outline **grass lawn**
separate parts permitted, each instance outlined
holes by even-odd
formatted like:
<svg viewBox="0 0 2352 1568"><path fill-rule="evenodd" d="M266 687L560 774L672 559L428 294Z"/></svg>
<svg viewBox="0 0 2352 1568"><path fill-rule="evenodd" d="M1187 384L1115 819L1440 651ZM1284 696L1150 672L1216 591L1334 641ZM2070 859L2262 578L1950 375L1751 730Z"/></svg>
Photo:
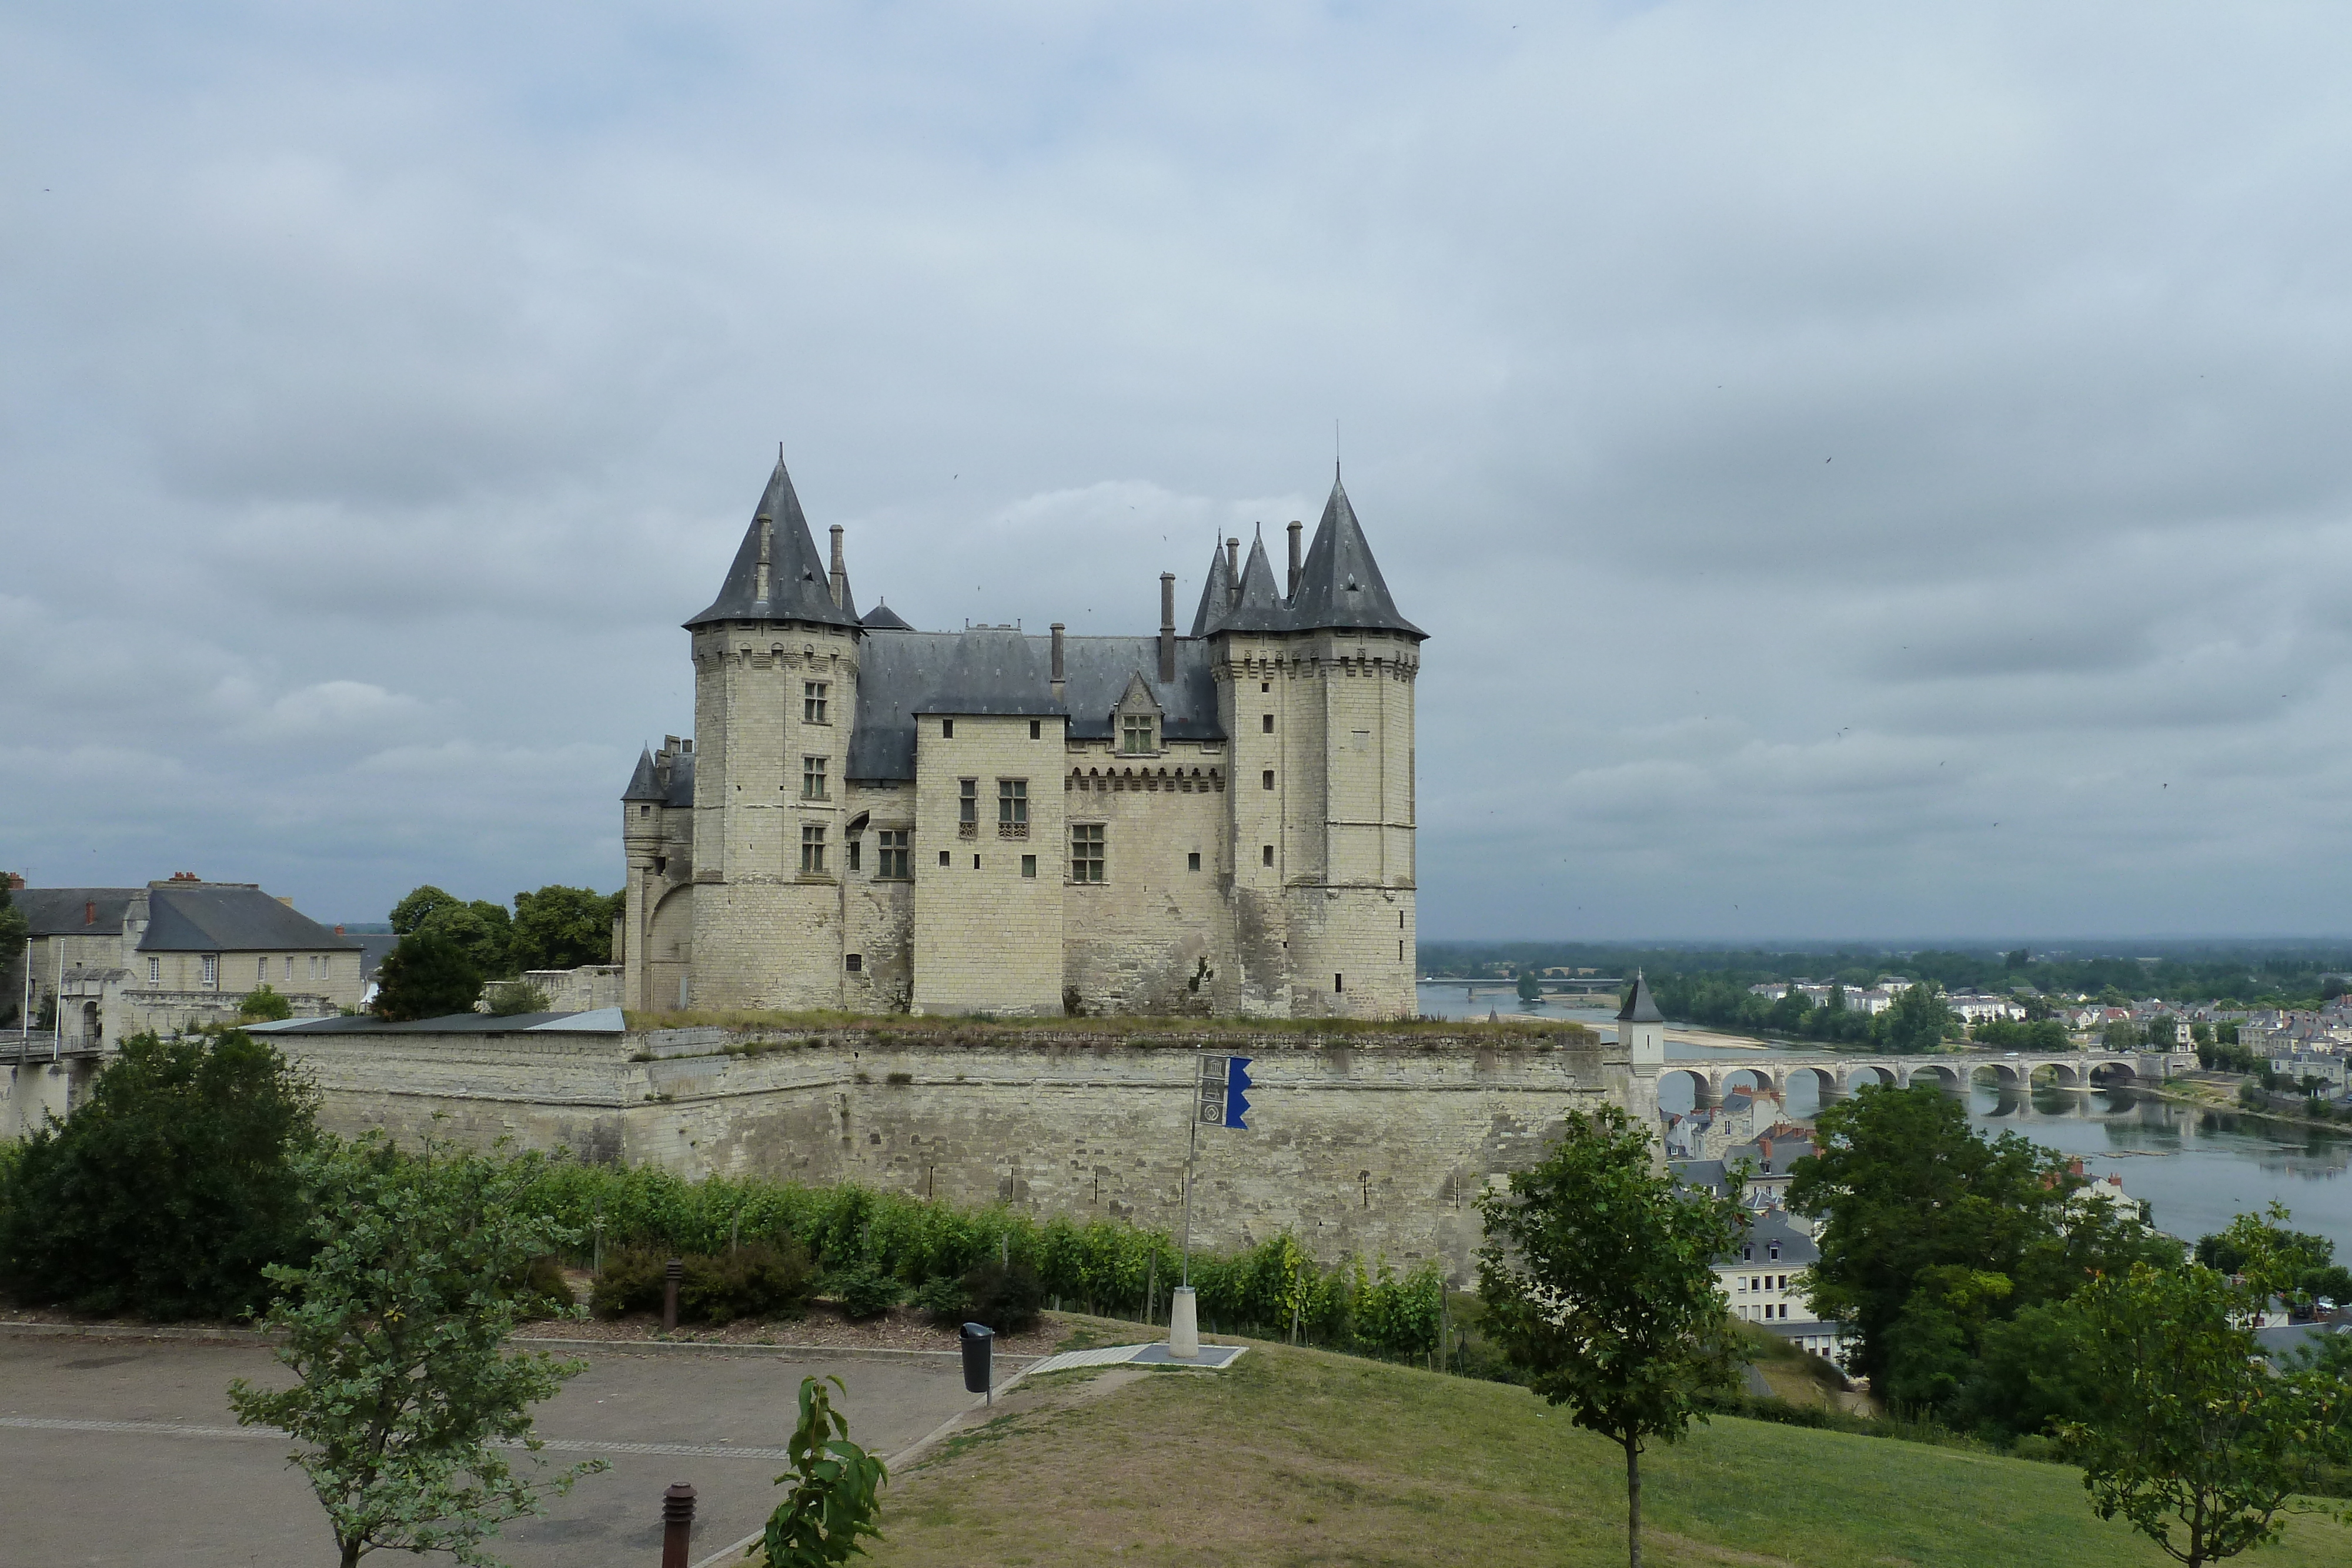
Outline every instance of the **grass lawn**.
<svg viewBox="0 0 2352 1568"><path fill-rule="evenodd" d="M1053 1375L1008 1397L994 1419L964 1433L888 1484L877 1568L1124 1563L1597 1565L1624 1563L1622 1452L1521 1390L1303 1350L1255 1345L1232 1371L1215 1375L1127 1369ZM1808 1568L2152 1565L2169 1561L2123 1526L2097 1521L2072 1469L1882 1439L1719 1418L1679 1445L1644 1456L1645 1562L1659 1564L1803 1564ZM2352 1531L2308 1516L2292 1521L2284 1543L2242 1560L2276 1568L2352 1564Z"/></svg>

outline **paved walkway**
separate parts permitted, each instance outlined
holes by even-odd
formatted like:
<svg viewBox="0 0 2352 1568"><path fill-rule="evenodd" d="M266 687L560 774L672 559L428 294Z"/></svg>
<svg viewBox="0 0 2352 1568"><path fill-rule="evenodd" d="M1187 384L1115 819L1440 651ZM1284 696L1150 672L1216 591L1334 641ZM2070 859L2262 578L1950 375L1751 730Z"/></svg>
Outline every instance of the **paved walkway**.
<svg viewBox="0 0 2352 1568"><path fill-rule="evenodd" d="M0 1464L12 1500L0 1556L16 1563L115 1568L152 1561L184 1568L321 1568L335 1557L322 1511L301 1473L287 1464L288 1440L236 1427L224 1393L233 1376L271 1383L285 1376L268 1351L252 1345L0 1336ZM697 1557L751 1533L772 1507L802 1376L832 1374L844 1379L853 1438L887 1456L908 1447L971 1404L953 1356L917 1362L714 1354L636 1354L603 1350L584 1353L590 1367L541 1410L538 1426L552 1464L602 1457L613 1467L551 1504L549 1518L509 1524L493 1551L518 1568L650 1568L658 1563L660 1495L672 1481L690 1481L698 1490Z"/></svg>

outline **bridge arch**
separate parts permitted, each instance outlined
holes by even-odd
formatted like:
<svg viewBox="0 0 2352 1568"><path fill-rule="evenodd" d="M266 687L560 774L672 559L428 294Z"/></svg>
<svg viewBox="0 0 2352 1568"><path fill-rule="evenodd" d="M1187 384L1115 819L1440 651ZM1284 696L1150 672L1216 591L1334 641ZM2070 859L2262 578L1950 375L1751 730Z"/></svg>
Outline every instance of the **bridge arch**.
<svg viewBox="0 0 2352 1568"><path fill-rule="evenodd" d="M2030 1087L2031 1065L2019 1061L1995 1061L1976 1062L1969 1071L1969 1077L1971 1083L1983 1082L1989 1075L1992 1087L2000 1092L2014 1093L2025 1092Z"/></svg>
<svg viewBox="0 0 2352 1568"><path fill-rule="evenodd" d="M1703 1067L1669 1064L1661 1071L1659 1081L1662 1087L1671 1078L1680 1077L1688 1079L1692 1085L1692 1107L1694 1111L1710 1109L1720 1103L1712 1076Z"/></svg>
<svg viewBox="0 0 2352 1568"><path fill-rule="evenodd" d="M1874 1063L1865 1062L1848 1066L1843 1072L1843 1087L1849 1093L1873 1084L1886 1087L1897 1087L1897 1078L1893 1069Z"/></svg>
<svg viewBox="0 0 2352 1568"><path fill-rule="evenodd" d="M1801 1078L1809 1078L1812 1081L1818 1103L1825 1106L1846 1097L1845 1086L1836 1072L1827 1066L1802 1064L1788 1068L1783 1082L1784 1092L1788 1085Z"/></svg>
<svg viewBox="0 0 2352 1568"><path fill-rule="evenodd" d="M2088 1069L2088 1078L2092 1086L2104 1088L2132 1085L2137 1082L2137 1067L2131 1062L2119 1057L2095 1061Z"/></svg>
<svg viewBox="0 0 2352 1568"><path fill-rule="evenodd" d="M1932 1083L1951 1093L1965 1093L1968 1086L1965 1070L1947 1063L1930 1062L1909 1066L1904 1076L1906 1086L1918 1086L1924 1083Z"/></svg>
<svg viewBox="0 0 2352 1568"><path fill-rule="evenodd" d="M2035 1071L2047 1068L2059 1086L2071 1089L2084 1087L2084 1075L2078 1071L2074 1062L2067 1061L2046 1061L2035 1064Z"/></svg>

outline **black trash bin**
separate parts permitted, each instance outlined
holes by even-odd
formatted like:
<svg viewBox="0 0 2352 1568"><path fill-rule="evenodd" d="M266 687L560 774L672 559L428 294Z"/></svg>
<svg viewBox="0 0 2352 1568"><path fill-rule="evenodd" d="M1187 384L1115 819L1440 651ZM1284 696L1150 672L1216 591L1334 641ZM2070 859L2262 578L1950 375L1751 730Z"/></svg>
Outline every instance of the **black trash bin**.
<svg viewBox="0 0 2352 1568"><path fill-rule="evenodd" d="M992 1388L992 1366L993 1331L985 1325L968 1322L961 1324L961 1340L965 1385L969 1393L990 1393Z"/></svg>

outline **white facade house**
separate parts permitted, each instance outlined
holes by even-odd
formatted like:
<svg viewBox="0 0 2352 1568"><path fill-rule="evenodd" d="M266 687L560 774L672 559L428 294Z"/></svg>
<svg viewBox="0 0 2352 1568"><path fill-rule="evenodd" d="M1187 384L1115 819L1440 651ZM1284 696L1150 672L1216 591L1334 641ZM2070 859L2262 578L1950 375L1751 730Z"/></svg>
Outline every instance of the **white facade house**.
<svg viewBox="0 0 2352 1568"><path fill-rule="evenodd" d="M1773 1208L1757 1215L1737 1251L1717 1259L1714 1268L1718 1285L1734 1316L1763 1326L1810 1352L1844 1366L1850 1336L1845 1324L1820 1319L1812 1308L1806 1288L1806 1273L1819 1260L1819 1249L1806 1222L1782 1209Z"/></svg>

